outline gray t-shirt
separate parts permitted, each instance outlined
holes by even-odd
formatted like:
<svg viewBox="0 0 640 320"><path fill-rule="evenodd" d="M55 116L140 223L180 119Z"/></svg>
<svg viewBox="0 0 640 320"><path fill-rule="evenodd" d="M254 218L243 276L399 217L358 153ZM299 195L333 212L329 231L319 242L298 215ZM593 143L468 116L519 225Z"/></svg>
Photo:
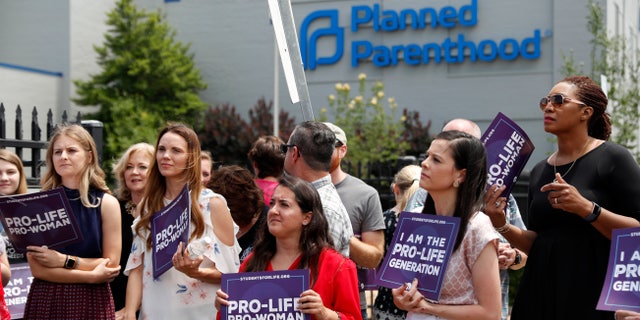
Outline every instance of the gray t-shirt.
<svg viewBox="0 0 640 320"><path fill-rule="evenodd" d="M384 218L378 191L363 181L357 178L347 174L346 178L335 186L342 201L349 215L355 237L361 238L363 232L385 230ZM367 305L366 297L364 291L368 287L372 285L368 280L370 277L369 273L373 270L358 267L358 272L360 295L361 309L366 309Z"/></svg>
<svg viewBox="0 0 640 320"><path fill-rule="evenodd" d="M368 185L362 180L347 174L346 178L335 186L342 201L349 215L354 234L359 238L362 232L384 230L385 228L383 212L379 195L376 189Z"/></svg>

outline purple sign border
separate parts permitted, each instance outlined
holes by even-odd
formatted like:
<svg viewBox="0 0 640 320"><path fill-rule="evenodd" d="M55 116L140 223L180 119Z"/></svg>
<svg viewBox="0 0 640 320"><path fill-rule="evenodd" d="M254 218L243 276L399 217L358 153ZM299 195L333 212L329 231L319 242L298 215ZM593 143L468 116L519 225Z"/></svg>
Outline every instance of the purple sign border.
<svg viewBox="0 0 640 320"><path fill-rule="evenodd" d="M616 229L612 230L612 239L609 259L607 273L598 303L597 310L606 310L608 311L625 310L640 312L640 292L619 292L613 291L613 279L614 269L619 253L623 251L627 252L630 250L640 250L640 236L631 234L640 233L640 227L632 228ZM636 243L630 240L631 237L636 238ZM627 300L634 300L631 303ZM635 281L640 281L639 277ZM635 294L635 299L631 296Z"/></svg>
<svg viewBox="0 0 640 320"><path fill-rule="evenodd" d="M378 285L390 288L396 288L406 283L410 283L414 278L418 278L418 290L428 299L438 301L447 266L452 253L460 223L460 219L456 217L442 216L408 212L402 211L399 216L396 230L389 248L392 248L398 241L399 235L409 229L416 230L409 225L429 223L433 228L438 229L438 235L447 238L446 251L444 261L441 265L441 271L435 279L424 274L414 273L410 276L405 275L409 272L402 272L399 270L388 266L389 261L394 257L391 249L388 250L383 262L377 271L377 281ZM444 221L442 224L438 224L420 221L414 221L413 218L424 219L428 219Z"/></svg>
<svg viewBox="0 0 640 320"><path fill-rule="evenodd" d="M26 263L13 264L11 267L12 275L9 284L4 287L5 293L5 300L10 301L17 298L24 299L24 303L17 304L13 303L9 304L7 301L8 308L11 315L11 319L22 319L24 315L24 311L26 304L26 302L31 284L31 280L28 278L33 278L29 265ZM8 289L11 293L18 289L19 294L14 296L6 294ZM21 285L17 285L18 279ZM24 285L28 288L23 289Z"/></svg>
<svg viewBox="0 0 640 320"><path fill-rule="evenodd" d="M520 137L524 139L524 145L518 154L517 161L510 169L509 175L505 176L510 179L502 182L506 185L506 189L502 192L501 196L507 197L511 192L517 179L524 168L535 148L532 142L524 130L520 127L512 120L504 114L499 112L483 134L481 140L484 145L487 152L487 187L491 186L491 170L492 166L499 166L502 172L506 168L500 164L500 152L506 145L514 131L517 132ZM508 131L507 140L504 140L504 144L500 144L505 136ZM496 143L499 148L495 149Z"/></svg>
<svg viewBox="0 0 640 320"><path fill-rule="evenodd" d="M189 228L191 213L190 201L188 187L186 183L179 195L164 208L153 215L151 223L152 251L153 275L154 279L158 278L165 272L173 267L172 257L181 241L186 246L188 242L190 232ZM187 226L181 235L160 250L156 250L156 234L167 226L165 222L173 216L178 220L182 214L187 209L189 218L187 222Z"/></svg>
<svg viewBox="0 0 640 320"><path fill-rule="evenodd" d="M1 200L12 200L25 198L27 203L40 203L40 207L54 208L57 209L64 208L70 222L69 226L64 226L54 231L46 231L42 232L56 235L57 240L50 239L45 239L40 235L36 236L27 234L23 235L12 234L5 221L5 211L0 209L0 214L2 217L1 222L7 237L12 244L17 253L27 253L26 247L30 245L46 245L53 249L83 241L83 237L63 188L59 187L54 189L32 193L0 197L0 206L5 202ZM35 213L25 209L13 211L11 216L27 216L32 217L39 212ZM30 199L28 198L39 197L38 199ZM29 204L24 204L26 208ZM44 206L41 202L45 202Z"/></svg>
<svg viewBox="0 0 640 320"><path fill-rule="evenodd" d="M264 271L260 272L244 272L238 273L222 274L221 285L221 290L228 294L228 301L244 299L260 300L261 309L265 306L265 301L272 298L292 298L299 297L302 292L309 289L310 279L310 273L309 269L297 269L293 270ZM272 290L247 290L246 286L241 286L237 284L239 282L252 283L251 286L259 284L266 285ZM220 309L220 320L226 320L228 317L228 306L222 305ZM289 295L284 297L274 294L276 286L281 288ZM303 314L304 320L310 320L311 318L309 314ZM252 280L243 280L243 278L253 278L257 278ZM292 287L291 282L295 282L296 287ZM259 279L261 276L270 279ZM294 313L302 313L295 309ZM254 317L251 319L258 319L258 317Z"/></svg>

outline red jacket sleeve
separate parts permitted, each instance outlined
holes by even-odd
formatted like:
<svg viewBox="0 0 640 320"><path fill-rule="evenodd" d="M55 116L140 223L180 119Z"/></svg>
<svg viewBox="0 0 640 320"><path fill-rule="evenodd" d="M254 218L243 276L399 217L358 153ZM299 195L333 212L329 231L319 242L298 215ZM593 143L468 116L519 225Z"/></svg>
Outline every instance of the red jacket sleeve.
<svg viewBox="0 0 640 320"><path fill-rule="evenodd" d="M339 312L342 320L362 320L358 287L358 281L355 262L345 257L333 250L324 250L319 261L318 279L312 289L318 293L322 298L325 306L335 311Z"/></svg>

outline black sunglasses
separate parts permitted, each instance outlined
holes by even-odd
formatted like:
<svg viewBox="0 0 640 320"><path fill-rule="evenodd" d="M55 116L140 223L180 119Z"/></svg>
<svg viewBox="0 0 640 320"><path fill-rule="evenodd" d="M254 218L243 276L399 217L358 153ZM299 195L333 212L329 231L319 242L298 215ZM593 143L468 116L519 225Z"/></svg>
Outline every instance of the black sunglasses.
<svg viewBox="0 0 640 320"><path fill-rule="evenodd" d="M563 96L562 94L552 94L554 95L547 96L542 98L539 103L540 109L543 110L546 108L549 103L551 103L554 108L556 108L568 102L573 102L581 105L586 106L584 103L575 99Z"/></svg>
<svg viewBox="0 0 640 320"><path fill-rule="evenodd" d="M282 154L286 154L289 148L291 148L295 146L296 145L290 144L281 144L280 146L280 150Z"/></svg>

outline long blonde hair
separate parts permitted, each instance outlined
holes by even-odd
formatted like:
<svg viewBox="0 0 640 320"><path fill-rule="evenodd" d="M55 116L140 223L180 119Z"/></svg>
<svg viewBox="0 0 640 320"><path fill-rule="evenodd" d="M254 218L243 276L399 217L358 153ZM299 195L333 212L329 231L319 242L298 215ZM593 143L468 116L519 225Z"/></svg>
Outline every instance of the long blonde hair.
<svg viewBox="0 0 640 320"><path fill-rule="evenodd" d="M421 167L417 165L407 165L400 170L394 177L392 184L392 189L394 185L399 188L399 192L398 196L396 200L396 207L401 210L405 208L411 196L418 190L421 171Z"/></svg>
<svg viewBox="0 0 640 320"><path fill-rule="evenodd" d="M91 154L90 160L83 170L78 188L82 204L86 207L98 207L100 204L100 199L93 199L93 203L89 198L89 188L92 187L106 193L111 193L105 181L105 173L100 167L98 161L98 154L96 146L92 136L81 125L75 124L65 124L57 128L50 140L46 154L46 165L48 169L41 179L42 190L50 190L58 187L62 185L62 178L55 170L53 162L53 151L55 142L61 137L66 136L78 142L83 149Z"/></svg>
<svg viewBox="0 0 640 320"><path fill-rule="evenodd" d="M20 175L19 183L17 188L14 194L22 194L27 193L27 183L23 164L20 158L14 153L5 149L0 149L0 159L15 165L17 168Z"/></svg>

